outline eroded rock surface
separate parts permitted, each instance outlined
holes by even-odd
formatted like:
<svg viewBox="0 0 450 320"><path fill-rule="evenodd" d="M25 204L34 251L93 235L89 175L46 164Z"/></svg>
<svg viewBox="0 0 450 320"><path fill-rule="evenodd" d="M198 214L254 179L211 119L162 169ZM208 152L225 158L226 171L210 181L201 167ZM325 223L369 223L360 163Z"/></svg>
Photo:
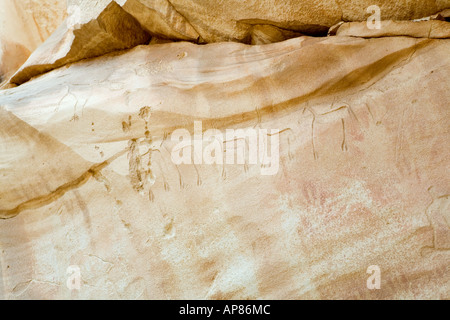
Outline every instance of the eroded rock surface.
<svg viewBox="0 0 450 320"><path fill-rule="evenodd" d="M366 22L357 22L345 23L340 26L336 32L336 35L341 36L352 36L370 38L397 36L406 36L418 38L425 38L446 39L450 38L450 23L439 20L431 20L427 21L419 21L415 22L405 21L381 21L382 27L379 29L369 29Z"/></svg>
<svg viewBox="0 0 450 320"><path fill-rule="evenodd" d="M34 52L29 59L16 73L9 81L14 84L21 84L27 81L33 77L64 65L85 59L96 57L108 53L125 49L129 49L138 45L148 43L150 39L150 35L142 29L138 21L124 11L117 3L113 1L101 12L97 18L92 20L85 24L70 26L67 19L47 41Z"/></svg>
<svg viewBox="0 0 450 320"><path fill-rule="evenodd" d="M253 44L266 44L285 40L305 34L325 36L330 28L340 21L364 21L368 16L367 8L373 5L370 0L361 0L351 4L333 0L323 0L320 5L310 0L281 2L273 0L255 0L242 2L234 0L216 1L211 2L194 0L120 0L116 1L106 0L97 1L77 0L68 0L68 7L70 14L68 18L44 45L37 50L11 79L10 84L21 84L36 76L66 64L143 44L149 43L150 38L178 41L189 41L197 43L207 43L229 41ZM450 7L450 1L415 0L404 3L393 3L389 1L382 1L379 5L383 20L393 20L387 27L393 35L409 35L406 27L395 20L410 20L425 17ZM434 27L436 23L430 23L431 32L425 25L412 27L413 36L425 37L427 33L433 38L447 38L446 24ZM340 32L346 35L385 37L386 32L366 31L364 23L358 25L344 25Z"/></svg>
<svg viewBox="0 0 450 320"><path fill-rule="evenodd" d="M269 45L215 44L204 46L182 43L138 47L125 54L106 56L53 71L19 87L0 92L3 119L12 125L2 129L2 188L1 223L3 297L10 298L124 297L129 298L448 298L448 253L445 248L445 210L448 181L441 176L449 168L445 148L448 137L448 41L397 37L370 39L335 37L321 39L304 37ZM280 128L280 170L276 176L261 176L258 165L175 166L170 160L170 134L176 127L192 128L194 119L203 120L204 128ZM68 265L80 265L84 283L78 295L72 296L64 284ZM366 290L367 266L379 265L383 271L383 290ZM40 159L25 142L41 149L40 157L49 155L48 147L63 158ZM150 167L155 179L153 184L144 180L149 150L153 148ZM427 190L433 185L438 201ZM25 174L33 183L16 177Z"/></svg>
<svg viewBox="0 0 450 320"><path fill-rule="evenodd" d="M449 22L439 20L382 22L383 29L369 35L361 23L344 23L333 28L337 36L315 37L301 35L305 31L262 22L277 18L259 6L245 14L246 3L231 16L222 6L233 1L218 1L215 10L222 9L220 16L204 1L153 1L161 7L137 10L138 2L79 1L96 19L83 15L74 25L65 23L28 61L29 72L23 84L0 92L0 241L0 298L12 299L450 299L450 247L448 126L450 98L450 41L446 32ZM279 163L274 175L262 175L262 164L175 164L172 155L179 142L172 139L177 129L187 129L192 136L201 120L201 134L212 128L224 133L229 129L275 130L265 134L268 140L279 141ZM398 16L393 20L423 18L442 10L447 1L409 2L402 7L393 3L382 8ZM366 2L348 5L332 3L339 11L339 19L310 16L315 25L332 25L344 18L357 21L365 14L356 10ZM133 21L127 34L105 26L107 21L116 21L121 14ZM367 282L371 265L381 269L381 289L369 290ZM211 37L211 41L246 34L253 45L234 42L195 44ZM81 290L67 288L68 270L80 268ZM229 27L241 17L252 19L248 30ZM281 17L281 7L274 8L280 23L290 24L290 15ZM174 42L162 36L167 33L190 41ZM218 17L214 27L206 25L210 16ZM412 5L407 16L397 10ZM112 9L116 14L99 19ZM48 64L30 63L47 59ZM118 46L112 53L105 49ZM323 10L330 4L323 0ZM91 59L81 59L86 52Z"/></svg>
<svg viewBox="0 0 450 320"><path fill-rule="evenodd" d="M4 82L8 81L12 75L27 59L32 52L53 33L67 16L66 9L66 2L59 0L0 0L0 85Z"/></svg>

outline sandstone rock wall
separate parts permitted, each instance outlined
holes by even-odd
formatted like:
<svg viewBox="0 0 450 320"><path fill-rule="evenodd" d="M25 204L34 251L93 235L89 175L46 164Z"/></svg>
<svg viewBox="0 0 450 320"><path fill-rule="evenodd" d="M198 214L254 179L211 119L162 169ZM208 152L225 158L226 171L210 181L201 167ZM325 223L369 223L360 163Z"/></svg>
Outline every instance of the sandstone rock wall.
<svg viewBox="0 0 450 320"><path fill-rule="evenodd" d="M410 21L432 15L448 6L448 1L409 1L380 3L387 18L377 32L364 29L365 1L321 1L319 6L302 0L303 11L292 10L299 1L287 2L282 6L269 2L218 1L213 9L208 1L148 2L73 1L69 5L79 4L83 11L80 20L67 20L31 57L16 75L18 87L0 90L0 224L0 297L6 299L450 299L450 247L448 126L450 98L450 42L446 20ZM268 141L279 141L279 163L274 175L261 175L264 164L241 163L229 164L176 164L171 156L179 143L172 138L177 129L185 129L193 136L196 122L201 122L201 135L210 129L276 130L263 133ZM301 35L309 25L335 26L329 36L314 37ZM81 271L81 290L67 288L68 268L76 266ZM367 287L370 265L381 269L381 288L375 291ZM126 17L131 24L120 24L118 17ZM171 42L181 36L190 41ZM334 25L343 19L352 21Z"/></svg>
<svg viewBox="0 0 450 320"><path fill-rule="evenodd" d="M62 0L0 0L0 83L6 81L27 59L32 52L52 34L67 16L66 9L66 1Z"/></svg>
<svg viewBox="0 0 450 320"><path fill-rule="evenodd" d="M311 1L296 1L280 3L276 1L248 1L235 3L231 0L214 2L165 0L151 1L143 0L99 1L69 0L68 5L69 17L45 44L37 50L9 81L13 84L21 84L36 76L66 64L143 44L149 43L151 37L172 40L184 40L199 43L210 42L231 41L255 44L263 44L281 41L305 34L326 35L330 27L341 21L364 21L367 17L366 8L372 4L369 0L351 4L331 1L323 1L320 6ZM424 23L419 26L396 21L387 23L380 34L372 31L366 32L365 23L360 23L360 28L353 24L350 31L344 31L347 25L339 29L341 34L372 37L390 35L399 35L438 38L446 38L448 31L447 24L443 23L430 32L428 24L432 27L439 22ZM448 1L437 2L433 1L408 1L404 3L379 3L383 21L421 18L438 12L450 6Z"/></svg>

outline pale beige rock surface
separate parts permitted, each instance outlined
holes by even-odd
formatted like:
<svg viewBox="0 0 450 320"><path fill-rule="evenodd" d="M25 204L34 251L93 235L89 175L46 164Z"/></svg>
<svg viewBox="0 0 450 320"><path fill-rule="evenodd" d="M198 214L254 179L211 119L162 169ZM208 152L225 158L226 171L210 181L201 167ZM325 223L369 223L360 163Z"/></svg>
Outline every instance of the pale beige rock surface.
<svg viewBox="0 0 450 320"><path fill-rule="evenodd" d="M14 88L0 91L0 239L0 298L7 299L325 299L450 299L450 225L448 127L450 96L450 40L417 35L365 38L354 36L301 37L270 44L295 35L280 27L259 24L252 27L252 41L255 45L228 42L199 45L187 42L167 43L156 36L150 44L71 63L48 71ZM249 164L205 165L174 165L170 154L177 143L170 139L175 129L184 128L192 132L196 120L206 129L277 129L280 146L279 171L274 175L261 175L261 166ZM79 266L81 273L81 289L75 292L66 287L68 266ZM375 265L381 269L381 289L367 289L368 267ZM426 13L417 5L422 17L435 13L433 7ZM98 16L109 4L99 1ZM151 34L153 24L141 29ZM256 7L254 16L265 17ZM171 32L184 24L175 23ZM433 1L441 10L443 2ZM50 50L48 60L57 55ZM193 20L182 14L193 27Z"/></svg>
<svg viewBox="0 0 450 320"><path fill-rule="evenodd" d="M8 220L1 221L3 298L409 298L448 298L448 198L448 180L442 177L448 170L448 155L444 150L448 139L448 41L406 38L362 39L342 37L323 39L303 37L276 44L250 47L242 44L216 44L201 46L185 43L142 46L123 54L102 57L51 72L19 87L1 92L2 118L12 126L2 129L1 215ZM170 161L171 140L163 138L177 127L191 128L194 119L204 119L204 128L254 127L282 129L280 172L274 176L261 176L257 166L175 166ZM148 125L156 151L150 153L154 184L136 178L145 176L149 145L141 110L146 105L152 107ZM79 264L83 277L82 291L71 294L65 286L67 266ZM368 265L379 265L383 272L383 290L369 291L366 287ZM41 159L51 153L64 159L55 158ZM31 182L16 178L25 174Z"/></svg>
<svg viewBox="0 0 450 320"><path fill-rule="evenodd" d="M0 0L0 84L8 79L27 59L32 52L53 33L66 17L66 1L62 0Z"/></svg>

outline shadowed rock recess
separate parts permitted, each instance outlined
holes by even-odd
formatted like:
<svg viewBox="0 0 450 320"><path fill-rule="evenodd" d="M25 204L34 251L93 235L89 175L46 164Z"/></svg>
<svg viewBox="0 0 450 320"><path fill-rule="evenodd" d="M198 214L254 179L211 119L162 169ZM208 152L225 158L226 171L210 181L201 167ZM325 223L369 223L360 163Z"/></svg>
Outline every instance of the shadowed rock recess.
<svg viewBox="0 0 450 320"><path fill-rule="evenodd" d="M373 1L314 0L215 0L116 0L22 1L0 0L0 204L0 299L450 299L450 187L449 183L450 57L450 0ZM269 164L251 161L251 137L220 140L214 155L245 149L243 161L206 163L198 160L196 136L210 132L225 134L228 129L258 131L258 160L269 158L276 163L276 172L266 175L261 173ZM189 154L187 163L176 163L173 152L181 145L176 133L183 129L195 147L185 146L177 154ZM374 4L380 9L380 29L366 22L373 14L365 9ZM80 272L80 287L75 290L66 284L74 267ZM369 270L374 265L380 270L380 287L374 289ZM279 142L260 153L266 142ZM199 149L204 158L207 141Z"/></svg>

